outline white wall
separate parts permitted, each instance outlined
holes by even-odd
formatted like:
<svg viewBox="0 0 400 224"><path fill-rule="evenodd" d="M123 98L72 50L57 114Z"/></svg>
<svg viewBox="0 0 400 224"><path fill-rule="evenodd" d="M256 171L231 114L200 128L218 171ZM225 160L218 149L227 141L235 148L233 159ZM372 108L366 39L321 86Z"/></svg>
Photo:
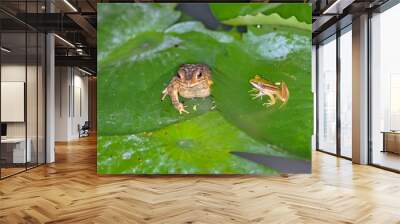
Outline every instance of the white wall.
<svg viewBox="0 0 400 224"><path fill-rule="evenodd" d="M25 105L25 82L6 82L2 81L1 84L1 122L25 122L24 114L25 110L24 111ZM36 104L35 107L36 109Z"/></svg>
<svg viewBox="0 0 400 224"><path fill-rule="evenodd" d="M75 137L78 137L79 133L77 128L78 124L83 125L85 121L88 121L88 77L86 76L82 76L82 74L84 74L79 72L79 75L74 74L74 93L73 91L74 97L73 95L74 101L74 107L72 110L73 114L72 125L71 135ZM76 69L75 72L77 71Z"/></svg>
<svg viewBox="0 0 400 224"><path fill-rule="evenodd" d="M83 125L88 119L88 78L81 72L78 69L70 67L56 67L56 80L55 87L56 85L55 96L55 130L56 128L55 137L55 141L70 141L79 138L78 125Z"/></svg>
<svg viewBox="0 0 400 224"><path fill-rule="evenodd" d="M14 81L25 82L26 69L25 64L23 65L14 64L11 64L7 65L2 65L1 68L1 81ZM25 122L10 122L12 123L7 123L7 137L25 137ZM2 110L6 108L1 108Z"/></svg>
<svg viewBox="0 0 400 224"><path fill-rule="evenodd" d="M56 67L55 70L55 141L68 141L69 126L68 122L69 112L69 96L68 96L70 81L69 68L65 67Z"/></svg>

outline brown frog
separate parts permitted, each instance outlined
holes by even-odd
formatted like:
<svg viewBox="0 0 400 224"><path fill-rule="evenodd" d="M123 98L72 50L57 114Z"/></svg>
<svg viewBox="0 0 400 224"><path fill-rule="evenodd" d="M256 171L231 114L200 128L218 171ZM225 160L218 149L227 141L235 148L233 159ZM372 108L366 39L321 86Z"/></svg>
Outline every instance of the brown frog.
<svg viewBox="0 0 400 224"><path fill-rule="evenodd" d="M183 113L181 112L190 113L185 110L185 106L179 101L179 95L185 98L191 98L200 97L204 98L209 96L211 91L210 87L213 83L211 77L211 71L209 67L205 64L182 64L179 68L176 76L173 77L169 84L162 92L162 99L163 101L168 94L171 98L172 104L178 110L181 115Z"/></svg>
<svg viewBox="0 0 400 224"><path fill-rule="evenodd" d="M249 91L253 92L257 92L256 93L252 95L254 100L255 99L266 95L270 98L269 102L263 104L263 105L267 105L267 107L274 105L276 102L276 98L280 100L282 103L281 107L286 104L289 99L289 91L287 86L285 82L282 81L278 83L274 83L262 78L258 75L255 76L255 77L250 80L250 84L255 88Z"/></svg>

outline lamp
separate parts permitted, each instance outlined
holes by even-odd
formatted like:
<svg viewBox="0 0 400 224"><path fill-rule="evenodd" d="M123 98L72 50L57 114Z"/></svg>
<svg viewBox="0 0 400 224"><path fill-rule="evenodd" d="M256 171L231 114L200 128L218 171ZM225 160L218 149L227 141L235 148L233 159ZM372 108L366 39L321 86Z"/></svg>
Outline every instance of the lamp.
<svg viewBox="0 0 400 224"><path fill-rule="evenodd" d="M69 6L74 12L78 12L78 10L67 0L63 0L65 4Z"/></svg>
<svg viewBox="0 0 400 224"><path fill-rule="evenodd" d="M7 53L10 53L12 51L4 47L1 47L1 49L0 47L1 51L3 51Z"/></svg>
<svg viewBox="0 0 400 224"><path fill-rule="evenodd" d="M75 48L75 45L74 45L70 42L60 36L56 34L53 35L58 38L58 39L62 41L73 48Z"/></svg>

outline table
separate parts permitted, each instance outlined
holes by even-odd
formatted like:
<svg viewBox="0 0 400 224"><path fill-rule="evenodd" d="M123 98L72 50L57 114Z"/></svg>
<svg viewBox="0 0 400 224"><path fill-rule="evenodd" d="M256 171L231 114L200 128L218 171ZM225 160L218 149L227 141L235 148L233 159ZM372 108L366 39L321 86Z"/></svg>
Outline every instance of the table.
<svg viewBox="0 0 400 224"><path fill-rule="evenodd" d="M382 152L390 152L398 154L400 154L400 131L384 131L380 133L383 133L383 148Z"/></svg>
<svg viewBox="0 0 400 224"><path fill-rule="evenodd" d="M12 154L12 157L11 155L6 158L6 161L12 163L22 163L31 162L31 145L32 143L30 138L24 139L26 138L4 138L6 139L1 139L2 150L2 157L5 158L3 154ZM26 142L28 143L26 149L27 149L25 152L25 146ZM12 147L10 150L10 146Z"/></svg>

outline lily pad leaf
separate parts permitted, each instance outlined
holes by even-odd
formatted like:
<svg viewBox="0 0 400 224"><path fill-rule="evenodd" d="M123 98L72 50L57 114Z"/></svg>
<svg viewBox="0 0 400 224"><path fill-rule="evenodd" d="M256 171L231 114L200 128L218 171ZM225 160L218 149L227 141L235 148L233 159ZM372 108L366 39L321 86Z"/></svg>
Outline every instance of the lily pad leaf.
<svg viewBox="0 0 400 224"><path fill-rule="evenodd" d="M125 173L204 173L248 173L250 169L260 173L272 172L269 168L247 163L227 152L230 145L233 151L248 151L262 154L266 146L275 151L270 154L280 153L287 157L303 158L307 160L311 158L310 145L311 141L313 109L311 87L311 36L309 31L295 26L280 25L276 30L274 26L248 26L248 32L238 38L230 32L207 30L200 22L184 22L173 25L165 25L163 21L159 21L162 25L147 29L137 30L121 42L113 43L111 47L98 47L102 58L99 62L98 88L99 142L102 172L117 173L119 169ZM161 92L175 75L180 65L187 63L203 63L209 65L212 71L214 83L211 88L211 96L204 99L181 99L191 114L180 115L172 105L170 98L161 101ZM262 104L267 102L268 98L252 100L249 91L252 87L249 82L256 74L275 83L285 82L289 88L290 98L284 106L279 100L276 106L267 107ZM188 158L190 153L205 163L208 154L215 157L209 166L198 164ZM241 137L237 137L239 132L253 140L252 142L238 143ZM103 29L103 37L112 39L114 35ZM163 166L151 165L154 158L155 163L170 164ZM196 139L200 139L206 145L198 146ZM134 151L143 147L152 150ZM169 133L170 138L164 138L164 132ZM229 158L230 162L218 166L219 162L224 163ZM220 147L214 155L211 150ZM198 150L190 151L194 144ZM116 33L123 32L120 28L116 28ZM181 130L186 130L187 134L182 134ZM116 162L111 166L110 159ZM203 146L207 151L201 152ZM141 21L146 24L152 21ZM182 152L182 148L190 149ZM258 16L258 10L253 16Z"/></svg>
<svg viewBox="0 0 400 224"><path fill-rule="evenodd" d="M205 28L203 24L201 22L193 21L187 21L189 22L184 22L178 23L165 30L166 33L180 33L197 32L202 33L211 37L219 42L224 43L229 43L234 41L234 37L228 33L216 31L212 31Z"/></svg>
<svg viewBox="0 0 400 224"><path fill-rule="evenodd" d="M138 35L113 51L105 60L108 63L102 63L99 70L98 83L98 105L99 123L99 134L110 135L136 133L155 129L199 115L211 109L214 105L212 96L204 99L188 99L180 98L181 102L188 106L190 114L180 115L173 106L169 97L161 102L161 93L175 75L180 65L187 63L203 63L213 67L216 56L222 51L223 47L220 42L206 34L195 32L181 33L145 32ZM191 111L196 104L196 110Z"/></svg>
<svg viewBox="0 0 400 224"><path fill-rule="evenodd" d="M310 42L311 38L308 31L299 32L297 29L297 32L293 32L293 29L284 28L276 29L267 26L259 28L253 27L249 27L248 32L243 35L243 42L246 47L247 51L251 53L255 57L268 60L276 60L280 61L285 60L290 54L294 54L297 52L302 52L307 51L312 47Z"/></svg>
<svg viewBox="0 0 400 224"><path fill-rule="evenodd" d="M278 3L250 3L252 4L246 3L210 3L209 5L211 9L214 16L220 21L228 20L240 16L249 15L253 15L267 11L276 8L281 5Z"/></svg>
<svg viewBox="0 0 400 224"><path fill-rule="evenodd" d="M255 16L261 14L268 16L273 14L277 14L284 19L288 19L292 17L295 17L297 21L302 23L311 24L311 20L312 10L311 5L306 3L293 3L289 4L271 3L250 3L252 4L244 3L213 3L209 5L214 15L220 22L229 21L236 18L244 16ZM234 24L227 24L230 25L247 25L244 23L235 22ZM229 5L229 7L226 6Z"/></svg>
<svg viewBox="0 0 400 224"><path fill-rule="evenodd" d="M177 37L172 36L157 32L143 32L132 38L122 45L117 47L107 55L102 62L102 66L105 65L109 66L110 64L116 65L120 65L127 62L132 62L145 59L153 56L157 53L175 47L183 41Z"/></svg>
<svg viewBox="0 0 400 224"><path fill-rule="evenodd" d="M269 155L276 155L285 156L269 145L259 143L234 126L229 123L217 112L209 112L200 116L153 131L119 136L105 136L99 137L98 160L98 172L103 174L122 173L128 173L141 174L145 173L162 174L217 174L221 173L228 174L252 173L257 174L273 174L277 172L272 169L236 156L230 153L233 151L244 151Z"/></svg>
<svg viewBox="0 0 400 224"><path fill-rule="evenodd" d="M279 14L275 13L268 15L266 15L262 13L259 13L255 15L250 15L238 16L238 17L227 20L222 21L222 23L229 25L235 26L244 25L266 25L281 26L292 27L305 30L311 31L312 25L305 22L300 22L297 18L293 16L285 19L286 18L281 17Z"/></svg>
<svg viewBox="0 0 400 224"><path fill-rule="evenodd" d="M312 22L312 7L310 3L291 3L289 4L281 4L278 6L274 8L267 9L267 10L263 12L263 14L268 15L275 13L279 14L282 18L289 18L293 16L296 17L297 20L301 22L306 22L304 23L311 24Z"/></svg>
<svg viewBox="0 0 400 224"><path fill-rule="evenodd" d="M117 46L120 46L128 40L134 37L141 32L156 31L162 31L177 21L181 14L179 11L175 10L176 4L172 3L156 4L148 4L140 3L134 4L116 3L108 4L100 3L97 5L98 13L98 38L97 36L98 44L98 60L100 61L107 56L107 54Z"/></svg>
<svg viewBox="0 0 400 224"><path fill-rule="evenodd" d="M220 113L230 122L250 136L262 142L272 144L296 156L300 159L311 159L310 148L313 119L313 96L311 92L311 58L303 56L311 54L311 48L301 48L286 55L285 59L262 57L254 57L254 52L246 45L237 43L226 46L224 54L218 57L216 63L216 73L214 77L215 85L213 89L213 95ZM270 100L268 96L261 98L254 99L249 92L253 87L249 82L256 74L274 83L280 83L285 82L288 87L290 94L289 99L285 105L278 99L276 105L268 107L264 104ZM261 43L253 43L255 50ZM289 40L294 38L294 34L287 37ZM282 35L282 33L275 33L275 35ZM273 42L269 44L277 44Z"/></svg>

